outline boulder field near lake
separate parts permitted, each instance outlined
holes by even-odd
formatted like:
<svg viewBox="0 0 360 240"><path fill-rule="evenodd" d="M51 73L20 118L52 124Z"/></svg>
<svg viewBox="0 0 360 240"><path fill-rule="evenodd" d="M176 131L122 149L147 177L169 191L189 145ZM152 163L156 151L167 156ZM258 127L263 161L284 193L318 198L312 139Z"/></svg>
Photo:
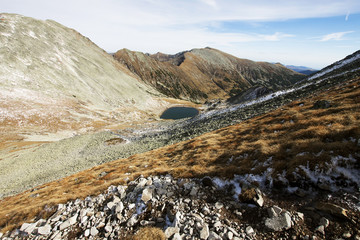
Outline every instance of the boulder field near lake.
<svg viewBox="0 0 360 240"><path fill-rule="evenodd" d="M0 239L343 239L360 239L360 108L360 50L308 77L291 71L280 64L258 63L238 58L211 48L195 49L174 55L137 53L124 49L111 56L79 33L50 20L42 21L13 14L1 14L0 30L0 96L1 100L0 193ZM165 110L175 106L193 107L199 110L199 115L177 120L161 120L160 116ZM204 81L202 87L193 77L197 74Z"/></svg>

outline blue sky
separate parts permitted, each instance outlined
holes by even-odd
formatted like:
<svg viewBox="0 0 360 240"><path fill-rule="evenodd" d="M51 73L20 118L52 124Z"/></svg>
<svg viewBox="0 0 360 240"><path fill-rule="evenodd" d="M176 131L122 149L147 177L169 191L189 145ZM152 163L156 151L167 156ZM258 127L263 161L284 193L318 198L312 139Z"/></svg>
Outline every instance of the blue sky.
<svg viewBox="0 0 360 240"><path fill-rule="evenodd" d="M0 12L16 13L40 19L52 19L64 25L75 29L90 39L103 49L109 52L114 52L122 48L151 53L161 52L173 54L180 51L209 46L226 52L241 58L245 58L257 61L279 62L283 64L301 65L320 69L360 49L360 0L200 0L46 0L0 0Z"/></svg>

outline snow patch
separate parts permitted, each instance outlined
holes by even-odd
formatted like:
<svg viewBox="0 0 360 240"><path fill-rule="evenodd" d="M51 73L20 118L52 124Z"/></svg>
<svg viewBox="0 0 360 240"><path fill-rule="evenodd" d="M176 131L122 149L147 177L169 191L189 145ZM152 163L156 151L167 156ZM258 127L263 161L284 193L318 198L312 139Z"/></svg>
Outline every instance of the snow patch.
<svg viewBox="0 0 360 240"><path fill-rule="evenodd" d="M358 53L348 59L337 61L339 62L334 63L334 66L330 68L324 70L318 73L317 73L311 77L306 80L312 80L322 76L333 71L346 65L358 59L360 59L360 53Z"/></svg>
<svg viewBox="0 0 360 240"><path fill-rule="evenodd" d="M359 188L360 184L360 172L357 168L353 166L358 161L351 155L348 157L340 156L336 156L332 157L330 162L326 163L324 168L320 168L317 164L314 169L310 169L309 164L306 166L301 165L299 167L305 174L310 181L314 184L326 184L333 192L339 189L338 185L339 178L342 184L345 180L347 186L350 186L355 183ZM299 176L295 171L295 175Z"/></svg>

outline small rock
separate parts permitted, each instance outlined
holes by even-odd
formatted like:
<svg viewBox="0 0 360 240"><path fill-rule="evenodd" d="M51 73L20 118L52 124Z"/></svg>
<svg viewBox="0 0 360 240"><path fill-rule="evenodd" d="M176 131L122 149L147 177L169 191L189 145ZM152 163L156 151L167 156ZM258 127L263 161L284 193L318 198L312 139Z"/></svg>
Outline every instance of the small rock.
<svg viewBox="0 0 360 240"><path fill-rule="evenodd" d="M246 227L246 231L245 229L247 235L253 235L255 233L253 228L250 226Z"/></svg>
<svg viewBox="0 0 360 240"><path fill-rule="evenodd" d="M90 233L92 236L96 236L99 232L96 227L92 227L90 231Z"/></svg>
<svg viewBox="0 0 360 240"><path fill-rule="evenodd" d="M61 231L57 231L53 233L50 237L50 239L55 240L62 240L63 239L62 236L62 232Z"/></svg>
<svg viewBox="0 0 360 240"><path fill-rule="evenodd" d="M42 219L39 219L36 223L36 227L41 227L45 225L46 224L46 220Z"/></svg>
<svg viewBox="0 0 360 240"><path fill-rule="evenodd" d="M347 232L343 233L342 237L347 238L351 238L351 236L352 236L350 232Z"/></svg>
<svg viewBox="0 0 360 240"><path fill-rule="evenodd" d="M119 185L117 188L120 198L123 199L126 195L126 187L124 186Z"/></svg>
<svg viewBox="0 0 360 240"><path fill-rule="evenodd" d="M180 234L179 233L175 233L173 236L172 240L182 240L182 238Z"/></svg>
<svg viewBox="0 0 360 240"><path fill-rule="evenodd" d="M105 225L105 221L104 223L105 220L102 221L95 227L99 228L103 228Z"/></svg>
<svg viewBox="0 0 360 240"><path fill-rule="evenodd" d="M195 221L200 222L202 225L203 221L203 220L201 216L195 213L192 214L192 215L195 219Z"/></svg>
<svg viewBox="0 0 360 240"><path fill-rule="evenodd" d="M90 229L86 229L84 235L86 237L88 237L90 234Z"/></svg>
<svg viewBox="0 0 360 240"><path fill-rule="evenodd" d="M268 209L268 213L270 218L278 217L281 214L282 210L281 208L275 205L275 206L272 207Z"/></svg>
<svg viewBox="0 0 360 240"><path fill-rule="evenodd" d="M298 219L299 221L299 219L303 221L304 219L304 214L300 212L296 212L295 214L297 215Z"/></svg>
<svg viewBox="0 0 360 240"><path fill-rule="evenodd" d="M59 228L60 230L61 231L71 226L70 222L69 221L69 220L66 221L60 224Z"/></svg>
<svg viewBox="0 0 360 240"><path fill-rule="evenodd" d="M176 233L179 233L180 229L177 227L168 227L165 231L165 235L166 239L168 239Z"/></svg>
<svg viewBox="0 0 360 240"><path fill-rule="evenodd" d="M120 202L116 205L115 212L117 213L121 213L123 211L124 207L123 203L121 202Z"/></svg>
<svg viewBox="0 0 360 240"><path fill-rule="evenodd" d="M232 227L228 227L228 230L232 232L235 236L240 236L238 232L233 228Z"/></svg>
<svg viewBox="0 0 360 240"><path fill-rule="evenodd" d="M31 234L36 227L36 223L23 223L20 229L20 231L25 232L29 234Z"/></svg>
<svg viewBox="0 0 360 240"><path fill-rule="evenodd" d="M208 215L210 212L210 211L205 205L202 210L202 212L204 215Z"/></svg>
<svg viewBox="0 0 360 240"><path fill-rule="evenodd" d="M276 231L280 231L284 229L290 229L292 225L291 217L289 212L286 212L277 217L269 218L268 217L265 221L265 226L271 230Z"/></svg>
<svg viewBox="0 0 360 240"><path fill-rule="evenodd" d="M208 238L206 239L209 240L222 240L222 238L216 233L212 231L211 231Z"/></svg>
<svg viewBox="0 0 360 240"><path fill-rule="evenodd" d="M180 221L182 217L181 212L179 211L177 212L176 212L173 223L173 227L176 227L180 225Z"/></svg>
<svg viewBox="0 0 360 240"><path fill-rule="evenodd" d="M201 229L202 227L202 223L198 222L196 222L195 226L197 229Z"/></svg>
<svg viewBox="0 0 360 240"><path fill-rule="evenodd" d="M200 232L200 239L207 239L209 236L209 229L207 224L204 224Z"/></svg>
<svg viewBox="0 0 360 240"><path fill-rule="evenodd" d="M215 229L216 228L222 227L222 223L220 221L216 221L214 225Z"/></svg>
<svg viewBox="0 0 360 240"><path fill-rule="evenodd" d="M314 230L316 231L324 235L325 235L325 228L322 224L321 226L319 226Z"/></svg>
<svg viewBox="0 0 360 240"><path fill-rule="evenodd" d="M48 224L47 224L43 226L38 228L38 234L43 235L49 235L51 233L51 229L52 229L50 225Z"/></svg>
<svg viewBox="0 0 360 240"><path fill-rule="evenodd" d="M143 190L141 200L145 203L152 199L153 195L154 189L150 188L147 188Z"/></svg>
<svg viewBox="0 0 360 240"><path fill-rule="evenodd" d="M104 229L105 229L106 232L112 232L113 229L111 225L106 225Z"/></svg>
<svg viewBox="0 0 360 240"><path fill-rule="evenodd" d="M239 196L239 201L247 203L254 204L260 207L262 207L264 202L261 191L259 189L255 188L248 188L250 189L245 189Z"/></svg>
<svg viewBox="0 0 360 240"><path fill-rule="evenodd" d="M115 206L115 203L113 202L109 202L108 201L107 206L111 211Z"/></svg>
<svg viewBox="0 0 360 240"><path fill-rule="evenodd" d="M323 217L320 219L320 225L323 226L325 227L323 228L327 228L328 227L330 222L329 221L327 218Z"/></svg>
<svg viewBox="0 0 360 240"><path fill-rule="evenodd" d="M70 225L74 225L77 221L78 214L75 214L73 217L69 218L69 221Z"/></svg>
<svg viewBox="0 0 360 240"><path fill-rule="evenodd" d="M139 182L136 187L139 188L143 188L146 184L147 183L147 179L143 178L141 178L140 177Z"/></svg>
<svg viewBox="0 0 360 240"><path fill-rule="evenodd" d="M137 222L137 220L136 215L134 215L128 220L127 225L129 227L130 227L134 226Z"/></svg>
<svg viewBox="0 0 360 240"><path fill-rule="evenodd" d="M190 195L194 197L197 196L198 190L198 188L197 187L193 187L190 192Z"/></svg>
<svg viewBox="0 0 360 240"><path fill-rule="evenodd" d="M223 207L224 205L220 202L216 202L215 204L215 208L218 209L224 208Z"/></svg>
<svg viewBox="0 0 360 240"><path fill-rule="evenodd" d="M146 183L146 186L151 186L153 183L152 179L150 178L149 178Z"/></svg>
<svg viewBox="0 0 360 240"><path fill-rule="evenodd" d="M233 239L234 235L232 231L228 231L226 236L227 236L228 239L231 240Z"/></svg>

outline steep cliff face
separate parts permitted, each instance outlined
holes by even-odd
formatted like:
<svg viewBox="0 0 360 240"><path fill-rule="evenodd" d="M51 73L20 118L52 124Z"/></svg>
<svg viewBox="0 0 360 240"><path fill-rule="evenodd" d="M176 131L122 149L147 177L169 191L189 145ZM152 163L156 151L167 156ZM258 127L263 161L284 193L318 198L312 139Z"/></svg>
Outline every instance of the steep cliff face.
<svg viewBox="0 0 360 240"><path fill-rule="evenodd" d="M130 51L126 49L119 50L114 56L117 60L126 65L129 69L140 77L144 82L148 83L160 91L168 96L196 101L204 101L205 99L224 98L238 94L247 89L256 85L260 85L275 90L291 85L304 78L304 75L295 72L279 64L274 64L263 62L256 62L249 60L241 59L212 48L205 48L186 51L173 55L159 53L152 55L135 52Z"/></svg>
<svg viewBox="0 0 360 240"><path fill-rule="evenodd" d="M42 21L14 14L1 14L0 31L0 89L1 111L0 126L37 126L53 128L53 130L70 128L93 127L97 124L104 124L112 119L121 122L132 121L156 112L158 114L164 107L161 102L154 97L161 95L155 89L139 81L136 76L88 39L72 29L67 28L51 20Z"/></svg>

